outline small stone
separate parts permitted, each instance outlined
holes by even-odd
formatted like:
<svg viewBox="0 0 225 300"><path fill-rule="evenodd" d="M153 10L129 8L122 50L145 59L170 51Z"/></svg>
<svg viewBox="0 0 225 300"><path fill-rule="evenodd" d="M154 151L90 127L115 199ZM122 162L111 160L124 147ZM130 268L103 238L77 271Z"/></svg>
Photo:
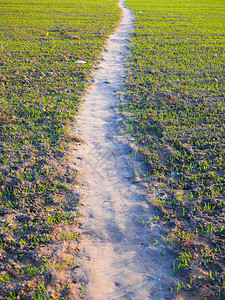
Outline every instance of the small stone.
<svg viewBox="0 0 225 300"><path fill-rule="evenodd" d="M80 37L76 35L71 36L72 39L76 39L76 40L80 39Z"/></svg>
<svg viewBox="0 0 225 300"><path fill-rule="evenodd" d="M155 74L155 70L149 69L149 73L153 75Z"/></svg>
<svg viewBox="0 0 225 300"><path fill-rule="evenodd" d="M88 62L81 60L77 60L76 63L79 64L86 64Z"/></svg>

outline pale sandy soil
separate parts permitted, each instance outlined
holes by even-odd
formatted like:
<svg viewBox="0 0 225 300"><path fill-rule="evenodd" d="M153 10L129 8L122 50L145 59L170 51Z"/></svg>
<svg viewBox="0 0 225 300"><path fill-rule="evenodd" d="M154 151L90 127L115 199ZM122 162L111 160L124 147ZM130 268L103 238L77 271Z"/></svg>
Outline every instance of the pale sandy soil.
<svg viewBox="0 0 225 300"><path fill-rule="evenodd" d="M143 225L143 220L147 220L156 213L153 207L148 201L145 187L137 181L135 170L141 170L145 166L136 158L131 156L131 149L128 143L121 133L120 127L121 117L117 109L119 101L119 92L122 88L124 71L130 35L134 25L133 15L125 6L122 0L120 6L123 12L123 17L117 30L110 36L100 63L96 69L94 76L94 83L85 98L78 119L78 135L85 141L75 151L71 152L71 157L80 162L79 167L81 174L79 179L81 190L84 194L82 201L83 205L80 210L84 216L80 218L82 235L79 257L83 267L79 271L78 275L86 291L84 299L172 299L170 288L177 280L173 274L172 266L174 258L169 249L164 249L164 255L161 247L153 245L155 240L160 240L161 228L157 225Z"/></svg>

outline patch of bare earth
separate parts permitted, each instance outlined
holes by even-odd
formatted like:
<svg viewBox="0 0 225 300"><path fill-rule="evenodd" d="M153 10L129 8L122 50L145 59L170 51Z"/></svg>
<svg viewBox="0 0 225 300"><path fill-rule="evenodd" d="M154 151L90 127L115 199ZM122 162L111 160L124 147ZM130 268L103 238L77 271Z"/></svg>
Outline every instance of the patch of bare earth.
<svg viewBox="0 0 225 300"><path fill-rule="evenodd" d="M86 142L71 150L71 157L76 161L80 161L80 188L83 195L80 211L82 215L80 229L82 233L79 258L82 266L78 275L84 289L84 299L172 299L170 287L176 284L179 279L173 275L173 265L174 257L169 246L162 248L158 247L157 242L164 233L158 223L148 226L144 223L159 212L150 202L145 185L139 182L139 175L134 172L138 169L141 175L145 169L145 162L132 157L132 150L120 131L122 118L117 109L120 91L121 91L128 47L128 39L133 28L133 15L125 6L122 0L120 4L123 11L123 17L119 27L109 39L100 63L96 69L93 85L85 98L78 120L78 135Z"/></svg>

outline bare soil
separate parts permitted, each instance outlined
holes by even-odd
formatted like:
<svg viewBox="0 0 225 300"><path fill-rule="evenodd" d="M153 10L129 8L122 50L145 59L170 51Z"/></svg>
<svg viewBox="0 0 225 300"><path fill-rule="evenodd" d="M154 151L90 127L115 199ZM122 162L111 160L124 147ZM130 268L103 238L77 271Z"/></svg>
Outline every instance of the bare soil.
<svg viewBox="0 0 225 300"><path fill-rule="evenodd" d="M72 160L79 162L80 172L79 182L81 191L84 194L82 200L80 225L81 235L79 262L83 266L78 271L77 275L81 283L85 299L171 299L170 287L176 283L178 279L173 276L173 263L174 257L168 245L163 250L155 244L163 233L159 225L145 226L143 220L147 220L158 213L147 197L146 187L139 182L139 177L135 170L143 171L145 167L143 162L132 156L132 149L120 131L122 117L117 109L120 98L128 48L128 40L134 25L133 16L130 10L126 8L123 0L119 4L124 14L118 29L110 36L100 63L96 69L93 84L83 103L80 115L77 119L79 129L77 133L85 142L76 147L71 153Z"/></svg>

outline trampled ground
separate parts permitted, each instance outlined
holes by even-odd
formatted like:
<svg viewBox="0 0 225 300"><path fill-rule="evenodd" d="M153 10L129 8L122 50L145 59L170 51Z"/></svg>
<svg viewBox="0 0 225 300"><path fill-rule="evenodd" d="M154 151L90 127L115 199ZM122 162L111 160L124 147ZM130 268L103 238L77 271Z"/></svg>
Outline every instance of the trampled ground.
<svg viewBox="0 0 225 300"><path fill-rule="evenodd" d="M79 182L82 196L80 211L81 236L79 247L80 251L78 256L82 266L77 273L86 291L84 299L171 299L170 288L180 280L173 275L173 261L175 257L168 246L163 255L157 245L153 245L154 241L161 238L162 231L158 224L152 227L144 226L143 221L157 214L158 209L148 202L146 187L141 184L137 175L145 169L145 162L131 157L132 149L121 131L122 116L118 111L118 107L122 85L124 78L129 39L134 25L132 12L124 6L124 1L119 2L124 13L120 25L110 37L104 50L101 61L96 68L94 76L94 81L84 101L77 119L78 123L77 127L78 135L86 142L70 151L74 161L79 160L80 171Z"/></svg>

